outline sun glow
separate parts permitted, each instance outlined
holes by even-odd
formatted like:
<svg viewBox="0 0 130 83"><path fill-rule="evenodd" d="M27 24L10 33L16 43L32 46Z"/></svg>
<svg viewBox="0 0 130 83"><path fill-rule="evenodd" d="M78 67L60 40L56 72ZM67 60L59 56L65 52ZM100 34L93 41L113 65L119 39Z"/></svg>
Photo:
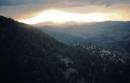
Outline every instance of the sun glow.
<svg viewBox="0 0 130 83"><path fill-rule="evenodd" d="M59 23L63 24L67 22L76 22L80 23L93 22L99 22L109 20L109 18L103 14L101 13L91 13L87 14L75 13L68 12L57 10L48 10L44 11L40 13L36 16L28 19L23 19L18 21L29 24L47 23L45 22Z"/></svg>

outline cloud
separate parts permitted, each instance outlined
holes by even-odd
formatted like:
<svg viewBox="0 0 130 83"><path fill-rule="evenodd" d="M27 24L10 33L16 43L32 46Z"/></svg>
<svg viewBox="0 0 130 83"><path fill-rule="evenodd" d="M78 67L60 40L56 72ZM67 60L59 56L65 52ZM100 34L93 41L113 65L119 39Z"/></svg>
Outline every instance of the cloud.
<svg viewBox="0 0 130 83"><path fill-rule="evenodd" d="M26 0L0 0L0 6L5 6L12 5L16 5L28 3L28 0L24 1Z"/></svg>
<svg viewBox="0 0 130 83"><path fill-rule="evenodd" d="M130 9L129 11L130 7L130 0L0 0L0 15L8 16L14 18L14 19L27 18L34 16L38 13L47 9L59 9L71 12L87 13L96 12L110 13L109 12L121 13L123 17L124 16L129 17L130 20Z"/></svg>
<svg viewBox="0 0 130 83"><path fill-rule="evenodd" d="M15 5L20 5L33 4L43 4L52 3L60 1L61 0L0 0L0 6L8 6L12 5L10 6Z"/></svg>
<svg viewBox="0 0 130 83"><path fill-rule="evenodd" d="M7 5L16 5L31 4L46 4L50 3L50 4L54 3L58 3L62 2L66 4L67 3L71 3L69 4L73 3L73 4L78 2L80 4L103 4L108 6L114 4L130 4L130 0L0 0L0 6Z"/></svg>

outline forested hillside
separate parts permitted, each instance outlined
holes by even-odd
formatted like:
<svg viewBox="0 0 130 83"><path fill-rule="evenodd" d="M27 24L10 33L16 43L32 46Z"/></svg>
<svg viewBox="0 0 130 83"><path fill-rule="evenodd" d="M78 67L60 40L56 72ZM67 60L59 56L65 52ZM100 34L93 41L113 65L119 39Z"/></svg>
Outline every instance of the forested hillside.
<svg viewBox="0 0 130 83"><path fill-rule="evenodd" d="M99 47L92 43L83 45L77 44L70 46L72 45L67 45L62 43L58 41L52 37L44 33L44 32L29 25L23 24L6 17L0 16L0 65L1 63L0 71L1 83L6 83L10 82L17 83L130 83L130 62L129 58L127 59L122 58L122 57L117 54L113 53L111 50Z"/></svg>

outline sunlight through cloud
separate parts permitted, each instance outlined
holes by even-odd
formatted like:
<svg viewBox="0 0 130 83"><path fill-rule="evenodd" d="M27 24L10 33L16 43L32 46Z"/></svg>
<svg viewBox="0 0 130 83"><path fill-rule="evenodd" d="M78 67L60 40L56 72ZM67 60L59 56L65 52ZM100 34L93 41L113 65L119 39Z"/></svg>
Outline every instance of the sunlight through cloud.
<svg viewBox="0 0 130 83"><path fill-rule="evenodd" d="M109 20L109 18L103 14L101 13L90 13L86 14L76 13L67 12L59 10L48 10L44 11L40 13L36 16L28 19L23 19L18 21L29 24L35 24L49 22L55 23L59 23L74 22L82 23L91 22L99 22Z"/></svg>

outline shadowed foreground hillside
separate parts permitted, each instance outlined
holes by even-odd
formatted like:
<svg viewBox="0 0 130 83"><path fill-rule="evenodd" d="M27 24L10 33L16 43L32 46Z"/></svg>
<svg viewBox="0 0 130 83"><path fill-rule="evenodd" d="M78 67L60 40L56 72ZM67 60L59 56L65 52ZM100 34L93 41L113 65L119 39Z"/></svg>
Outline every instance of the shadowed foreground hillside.
<svg viewBox="0 0 130 83"><path fill-rule="evenodd" d="M53 38L39 30L25 24L19 23L9 18L6 18L2 16L0 16L0 65L1 65L0 69L1 83L6 83L10 82L17 83L129 83L130 81L130 60L124 60L120 57L109 50L108 50L94 46L96 45L91 44L84 47L79 45L71 46L66 45L59 42Z"/></svg>

